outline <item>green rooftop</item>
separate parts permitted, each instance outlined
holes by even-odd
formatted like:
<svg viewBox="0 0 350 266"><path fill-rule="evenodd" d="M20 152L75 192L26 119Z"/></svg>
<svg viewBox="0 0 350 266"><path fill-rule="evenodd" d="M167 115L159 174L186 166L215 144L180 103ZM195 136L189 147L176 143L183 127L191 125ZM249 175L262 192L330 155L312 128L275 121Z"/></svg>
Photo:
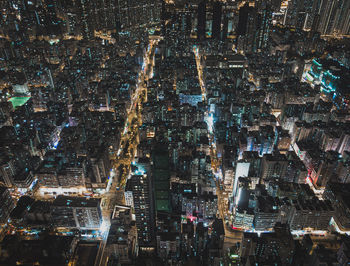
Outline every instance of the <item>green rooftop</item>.
<svg viewBox="0 0 350 266"><path fill-rule="evenodd" d="M15 109L19 106L21 106L25 104L31 97L29 96L19 96L17 97L11 97L8 101L12 103L14 109Z"/></svg>
<svg viewBox="0 0 350 266"><path fill-rule="evenodd" d="M159 211L163 211L170 212L169 200L156 200L156 210Z"/></svg>

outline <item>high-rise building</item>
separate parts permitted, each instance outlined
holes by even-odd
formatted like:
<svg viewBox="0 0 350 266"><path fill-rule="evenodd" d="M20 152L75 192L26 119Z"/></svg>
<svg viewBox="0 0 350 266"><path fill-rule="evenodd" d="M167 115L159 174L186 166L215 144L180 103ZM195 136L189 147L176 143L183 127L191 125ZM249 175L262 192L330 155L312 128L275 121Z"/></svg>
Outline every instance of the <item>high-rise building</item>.
<svg viewBox="0 0 350 266"><path fill-rule="evenodd" d="M248 3L247 2L244 6L239 9L239 18L237 28L237 35L244 35L248 32L249 28L249 21L254 13L255 10L254 7L250 7Z"/></svg>
<svg viewBox="0 0 350 266"><path fill-rule="evenodd" d="M222 6L220 2L214 2L213 5L213 14L212 33L212 37L216 39L220 39L221 31L222 10Z"/></svg>
<svg viewBox="0 0 350 266"><path fill-rule="evenodd" d="M170 202L170 176L169 161L169 157L168 150L163 146L157 146L153 152L153 173L155 200L156 211L164 211L169 212L171 211Z"/></svg>
<svg viewBox="0 0 350 266"><path fill-rule="evenodd" d="M334 214L334 210L329 201L323 201L317 199L313 200L297 201L293 203L288 223L289 223L291 229L296 230L302 230L306 228L310 228L313 230L327 230L331 219Z"/></svg>
<svg viewBox="0 0 350 266"><path fill-rule="evenodd" d="M264 180L277 179L283 179L285 175L288 163L287 159L286 159L285 155L281 154L266 154L263 156L262 165L262 179Z"/></svg>
<svg viewBox="0 0 350 266"><path fill-rule="evenodd" d="M256 8L252 7L247 3L244 6L239 9L239 18L237 27L236 31L238 36L238 48L246 53L251 53L256 52L256 46L255 44L257 28L257 12Z"/></svg>
<svg viewBox="0 0 350 266"><path fill-rule="evenodd" d="M341 9L340 8L340 13L338 25L338 30L341 35L349 35L350 33L350 3L349 1L345 1L345 2Z"/></svg>
<svg viewBox="0 0 350 266"><path fill-rule="evenodd" d="M74 32L76 27L75 24L77 23L84 38L89 39L93 38L95 36L95 32L115 32L120 29L121 17L125 23L128 19L127 14L122 14L123 10L120 5L122 5L124 1L100 0L96 1L86 0L77 0L70 9L67 17L69 21L69 31ZM138 6L142 4L137 2Z"/></svg>
<svg viewBox="0 0 350 266"><path fill-rule="evenodd" d="M91 5L92 5L95 18L95 27L97 31L116 31L117 27L117 18L118 10L116 4L115 6L116 1L112 0L100 0L98 1L91 1Z"/></svg>
<svg viewBox="0 0 350 266"><path fill-rule="evenodd" d="M267 47L269 39L270 28L272 16L272 10L270 5L266 3L262 4L259 8L251 6L247 2L244 6L239 9L239 18L236 32L238 36L238 49L243 51L246 53L252 53L257 52Z"/></svg>
<svg viewBox="0 0 350 266"><path fill-rule="evenodd" d="M102 183L106 181L109 175L110 171L110 163L108 155L103 149L102 149L94 153L90 158L91 162L91 166L94 174L95 180L98 183Z"/></svg>
<svg viewBox="0 0 350 266"><path fill-rule="evenodd" d="M223 41L227 39L228 38L233 38L235 35L236 27L237 23L236 14L236 9L234 6L227 3L223 5L222 6L222 32L221 30L222 35L221 37Z"/></svg>
<svg viewBox="0 0 350 266"><path fill-rule="evenodd" d="M4 157L0 157L0 182L7 186L7 187L11 187L13 184L13 179L16 173L15 162L16 161L5 156Z"/></svg>
<svg viewBox="0 0 350 266"><path fill-rule="evenodd" d="M0 186L0 224L6 223L9 217L10 213L13 209L15 207L14 202L9 192L9 191L6 187Z"/></svg>
<svg viewBox="0 0 350 266"><path fill-rule="evenodd" d="M272 10L275 12L279 12L281 7L282 0L271 0L268 2L270 2Z"/></svg>
<svg viewBox="0 0 350 266"><path fill-rule="evenodd" d="M205 39L206 33L206 1L204 0L199 3L197 11L197 23L198 21L197 28L197 37L200 41L201 40Z"/></svg>
<svg viewBox="0 0 350 266"><path fill-rule="evenodd" d="M238 191L238 182L239 178L244 177L248 177L249 172L250 162L248 161L243 160L238 162L237 162L236 166L235 175L233 183L233 196L235 196L236 198Z"/></svg>
<svg viewBox="0 0 350 266"><path fill-rule="evenodd" d="M134 209L135 214L136 218L136 223L138 239L138 243L140 248L154 247L155 243L155 219L154 205L152 189L152 184L151 175L145 174L141 174L139 175L133 175L128 181L128 187L132 190Z"/></svg>
<svg viewBox="0 0 350 266"><path fill-rule="evenodd" d="M288 7L285 14L284 23L286 25L300 29L310 29L312 24L313 17L314 17L312 12L314 1L310 0L292 0L288 2Z"/></svg>
<svg viewBox="0 0 350 266"><path fill-rule="evenodd" d="M118 13L117 24L118 31L128 31L134 29L143 28L147 28L160 23L161 19L161 15L162 5L161 1L143 0L139 1L127 0L117 0L116 7Z"/></svg>
<svg viewBox="0 0 350 266"><path fill-rule="evenodd" d="M327 185L323 194L323 198L330 201L334 209L334 214L333 218L335 222L340 229L341 230L346 231L350 230L350 208L348 200L350 196L350 184L335 183L329 182Z"/></svg>
<svg viewBox="0 0 350 266"><path fill-rule="evenodd" d="M270 196L257 196L256 200L256 204L254 212L254 229L259 231L263 231L272 230L274 225L275 225L278 220L279 216L279 212L278 199Z"/></svg>
<svg viewBox="0 0 350 266"><path fill-rule="evenodd" d="M63 21L57 16L57 13L59 1L50 0L46 0L42 2L44 2L45 16L45 24L44 24L46 29L47 35L60 35L62 30L61 26Z"/></svg>
<svg viewBox="0 0 350 266"><path fill-rule="evenodd" d="M76 197L58 196L53 202L51 209L51 215L55 226L60 227L74 228L86 230L93 229L99 229L101 225L102 221L101 208L100 209L101 200L93 198L89 199L84 198L80 197Z"/></svg>
<svg viewBox="0 0 350 266"><path fill-rule="evenodd" d="M265 4L261 10L259 10L258 23L258 30L257 34L256 45L257 50L259 50L267 48L269 40L271 22L272 18L272 12L271 8L269 4Z"/></svg>
<svg viewBox="0 0 350 266"><path fill-rule="evenodd" d="M318 26L318 30L321 34L326 35L348 35L350 32L350 2L346 0L324 0L320 6L317 12L320 16L320 21Z"/></svg>
<svg viewBox="0 0 350 266"><path fill-rule="evenodd" d="M77 4L77 11L76 11L79 15L80 17L79 22L82 34L85 39L92 39L94 36L94 27L93 18L94 18L91 13L91 9L89 3L91 2L88 0L80 0L76 2Z"/></svg>
<svg viewBox="0 0 350 266"><path fill-rule="evenodd" d="M274 264L280 263L284 265L293 265L293 255L295 252L295 243L292 236L288 226L289 225L277 223L274 227L274 233L263 233L258 237L256 233L244 233L242 244L240 248L240 256L242 259L242 261L248 261L247 265Z"/></svg>

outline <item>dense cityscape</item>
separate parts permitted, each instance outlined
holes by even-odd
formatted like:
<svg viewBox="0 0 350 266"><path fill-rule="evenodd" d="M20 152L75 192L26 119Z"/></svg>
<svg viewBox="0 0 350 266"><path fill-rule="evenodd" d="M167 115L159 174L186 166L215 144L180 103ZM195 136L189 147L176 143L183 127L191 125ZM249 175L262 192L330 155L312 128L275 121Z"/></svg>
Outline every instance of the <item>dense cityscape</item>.
<svg viewBox="0 0 350 266"><path fill-rule="evenodd" d="M0 0L0 265L60 265L83 266L158 265L350 265L350 0L29 0Z"/></svg>

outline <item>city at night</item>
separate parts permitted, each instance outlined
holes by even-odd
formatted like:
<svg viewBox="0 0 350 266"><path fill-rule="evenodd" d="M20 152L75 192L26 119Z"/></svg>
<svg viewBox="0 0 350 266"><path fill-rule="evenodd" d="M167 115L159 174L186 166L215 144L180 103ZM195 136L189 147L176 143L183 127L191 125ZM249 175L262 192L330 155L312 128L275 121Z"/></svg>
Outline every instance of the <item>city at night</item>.
<svg viewBox="0 0 350 266"><path fill-rule="evenodd" d="M350 266L350 0L0 0L0 266L252 266Z"/></svg>

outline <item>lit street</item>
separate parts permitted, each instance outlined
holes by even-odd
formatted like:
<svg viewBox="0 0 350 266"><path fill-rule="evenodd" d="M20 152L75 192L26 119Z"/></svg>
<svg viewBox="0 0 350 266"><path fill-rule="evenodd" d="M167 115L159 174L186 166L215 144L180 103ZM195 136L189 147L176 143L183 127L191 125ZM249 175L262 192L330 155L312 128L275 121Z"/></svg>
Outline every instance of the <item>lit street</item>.
<svg viewBox="0 0 350 266"><path fill-rule="evenodd" d="M102 211L104 222L104 226L102 234L103 239L102 240L98 252L95 266L102 266L107 264L107 255L105 251L106 243L108 236L108 232L110 224L109 220L114 207L117 204L125 205L124 198L124 189L130 170L131 163L134 159L136 153L138 142L138 127L141 123L141 108L136 108L142 106L142 94L147 92L147 80L152 76L153 68L154 47L157 43L157 40L150 40L148 48L145 54L142 67L140 71L135 92L131 100L130 106L128 109L127 117L124 128L121 135L120 146L116 155L112 159L115 174L110 176L111 180L109 185L110 190L103 195L102 199L105 203ZM119 176L118 167L122 164L128 169ZM123 151L124 147L128 147L127 151ZM131 155L130 151L134 151Z"/></svg>
<svg viewBox="0 0 350 266"><path fill-rule="evenodd" d="M216 185L216 194L218 198L218 209L220 217L224 223L225 235L225 243L229 246L233 244L241 241L243 235L243 231L235 231L230 228L230 225L227 225L225 219L227 215L227 207L225 203L227 200L224 196L219 184L222 181L220 180L221 174L220 165L217 156L215 140L215 133L213 129L213 122L211 119L213 114L206 113L205 121L207 122L208 126L208 136L210 143L210 153L212 165L212 169L213 175L216 179L215 181ZM204 66L203 66L200 52L197 46L192 49L195 55L198 77L201 89L203 101L207 102L206 101L206 91L204 78L203 71Z"/></svg>
<svg viewBox="0 0 350 266"><path fill-rule="evenodd" d="M350 265L350 0L195 0L39 1L5 1L1 2L0 43L0 265L136 266L247 265Z"/></svg>

